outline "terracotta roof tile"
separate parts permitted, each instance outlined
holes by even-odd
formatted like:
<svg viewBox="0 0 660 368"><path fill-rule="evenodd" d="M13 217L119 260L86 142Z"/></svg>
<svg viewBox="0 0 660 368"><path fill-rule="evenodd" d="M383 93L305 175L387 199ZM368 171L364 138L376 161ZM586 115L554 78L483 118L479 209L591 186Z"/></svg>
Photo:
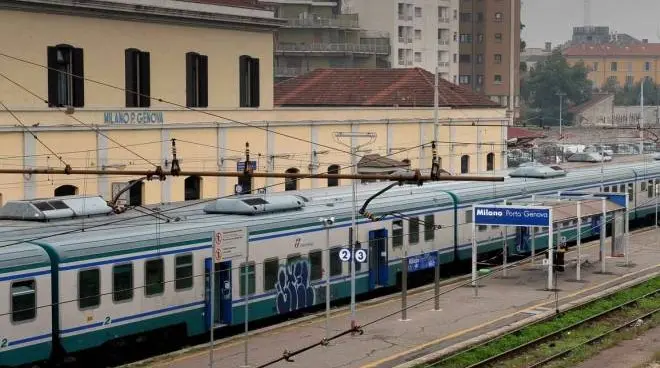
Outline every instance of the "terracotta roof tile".
<svg viewBox="0 0 660 368"><path fill-rule="evenodd" d="M546 136L545 134L532 131L517 127L507 127L507 135L508 139L512 139L516 138L519 139L523 139L542 138Z"/></svg>
<svg viewBox="0 0 660 368"><path fill-rule="evenodd" d="M620 45L614 44L583 44L569 47L562 52L563 55L567 57L608 56L660 56L660 43L648 43L646 44Z"/></svg>
<svg viewBox="0 0 660 368"><path fill-rule="evenodd" d="M275 106L359 106L384 107L390 106L413 107L434 107L434 94L433 89L434 75L421 68L400 69L328 68L321 68L304 75L284 81L275 85ZM440 78L439 83L439 107L499 107L498 104L485 97Z"/></svg>
<svg viewBox="0 0 660 368"><path fill-rule="evenodd" d="M236 7L248 8L257 9L264 9L264 6L257 1L259 0L183 0L183 1L199 3L213 5Z"/></svg>

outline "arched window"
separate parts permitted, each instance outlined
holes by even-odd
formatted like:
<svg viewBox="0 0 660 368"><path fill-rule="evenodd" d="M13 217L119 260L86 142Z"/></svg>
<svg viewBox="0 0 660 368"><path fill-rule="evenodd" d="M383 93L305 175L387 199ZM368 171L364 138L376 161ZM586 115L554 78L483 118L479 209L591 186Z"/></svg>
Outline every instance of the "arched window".
<svg viewBox="0 0 660 368"><path fill-rule="evenodd" d="M334 165L334 164L329 166L327 170L328 174L338 174L340 173L340 169L339 165ZM330 187L334 187L339 186L339 179L333 178L328 178L327 186Z"/></svg>
<svg viewBox="0 0 660 368"><path fill-rule="evenodd" d="M488 153L486 158L487 160L486 165L487 163L487 171L492 171L494 170L494 166L495 154L491 152L492 153Z"/></svg>
<svg viewBox="0 0 660 368"><path fill-rule="evenodd" d="M470 159L469 155L463 155L461 158L461 174L469 173L470 167Z"/></svg>
<svg viewBox="0 0 660 368"><path fill-rule="evenodd" d="M75 195L78 193L78 189L76 186L70 185L63 185L58 187L54 190L54 194L56 197L63 196L68 196Z"/></svg>
<svg viewBox="0 0 660 368"><path fill-rule="evenodd" d="M294 178L286 178L285 181L285 191L293 191L298 190L298 180ZM286 170L286 173L291 173L295 174L300 172L297 168L290 168Z"/></svg>
<svg viewBox="0 0 660 368"><path fill-rule="evenodd" d="M202 179L198 176L188 176L184 181L184 200L188 201L189 200L197 200L201 198L202 194Z"/></svg>

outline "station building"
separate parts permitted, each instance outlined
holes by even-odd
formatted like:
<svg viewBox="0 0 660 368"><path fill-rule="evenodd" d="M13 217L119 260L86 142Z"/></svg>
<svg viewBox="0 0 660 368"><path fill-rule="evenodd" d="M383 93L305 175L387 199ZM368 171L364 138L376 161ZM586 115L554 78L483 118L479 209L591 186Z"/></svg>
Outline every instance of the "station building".
<svg viewBox="0 0 660 368"><path fill-rule="evenodd" d="M176 139L178 156L183 171L236 171L244 162L244 148L247 141L257 172L347 172L351 159L346 147L335 139L336 132L374 132L377 138L359 154L378 154L424 169L430 168L431 140L438 140L443 168L455 174L495 172L505 166L507 116L504 109L465 89L441 80L438 125L434 125L433 75L419 69L379 70L321 69L275 86L273 68L274 34L285 22L254 0L206 0L197 2L168 0L8 0L0 2L0 32L8 37L0 39L0 99L5 107L0 106L0 168L63 168L66 163L73 167L114 171L162 168L169 170L172 158L171 139ZM2 203L12 199L48 197L73 194L100 194L108 199L135 177L123 176L64 176L1 174L0 193ZM134 205L213 197L234 193L237 178L181 177L135 185L123 198ZM348 181L306 180L279 185L280 179L253 179L252 189L274 184L269 190L276 191L349 184Z"/></svg>

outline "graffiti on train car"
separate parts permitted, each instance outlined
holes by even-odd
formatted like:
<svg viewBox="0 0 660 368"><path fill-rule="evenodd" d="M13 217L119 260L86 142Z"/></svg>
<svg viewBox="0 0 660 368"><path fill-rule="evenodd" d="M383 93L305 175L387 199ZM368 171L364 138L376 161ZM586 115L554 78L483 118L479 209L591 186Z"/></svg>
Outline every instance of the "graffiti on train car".
<svg viewBox="0 0 660 368"><path fill-rule="evenodd" d="M277 295L276 300L276 307L279 314L290 312L312 306L315 301L315 290L310 284L310 268L308 260L300 260L283 266L279 269L277 282L275 286Z"/></svg>

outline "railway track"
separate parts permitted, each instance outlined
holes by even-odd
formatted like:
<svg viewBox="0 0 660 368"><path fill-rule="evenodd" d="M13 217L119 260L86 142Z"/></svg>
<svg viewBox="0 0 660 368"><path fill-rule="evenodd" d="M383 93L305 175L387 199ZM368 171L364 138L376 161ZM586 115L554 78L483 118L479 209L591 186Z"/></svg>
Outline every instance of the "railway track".
<svg viewBox="0 0 660 368"><path fill-rule="evenodd" d="M467 366L466 368L492 367L539 347L545 343L559 338L589 324L605 319L626 308L631 307L651 298L657 297L660 293L660 288L646 294L617 305L599 313L580 320L560 329L556 330L500 353ZM634 324L638 321L651 317L660 312L660 307L644 312L617 325L584 341L572 345L546 356L539 358L530 363L526 363L524 367L531 368L543 367L589 345L597 342ZM529 325L500 336L495 339L478 345L428 365L428 367L440 367L449 360L470 352L491 342L505 337L509 335L514 335L531 325ZM578 305L562 313L586 307L584 305ZM535 325L542 324L554 317L550 317L534 323Z"/></svg>

